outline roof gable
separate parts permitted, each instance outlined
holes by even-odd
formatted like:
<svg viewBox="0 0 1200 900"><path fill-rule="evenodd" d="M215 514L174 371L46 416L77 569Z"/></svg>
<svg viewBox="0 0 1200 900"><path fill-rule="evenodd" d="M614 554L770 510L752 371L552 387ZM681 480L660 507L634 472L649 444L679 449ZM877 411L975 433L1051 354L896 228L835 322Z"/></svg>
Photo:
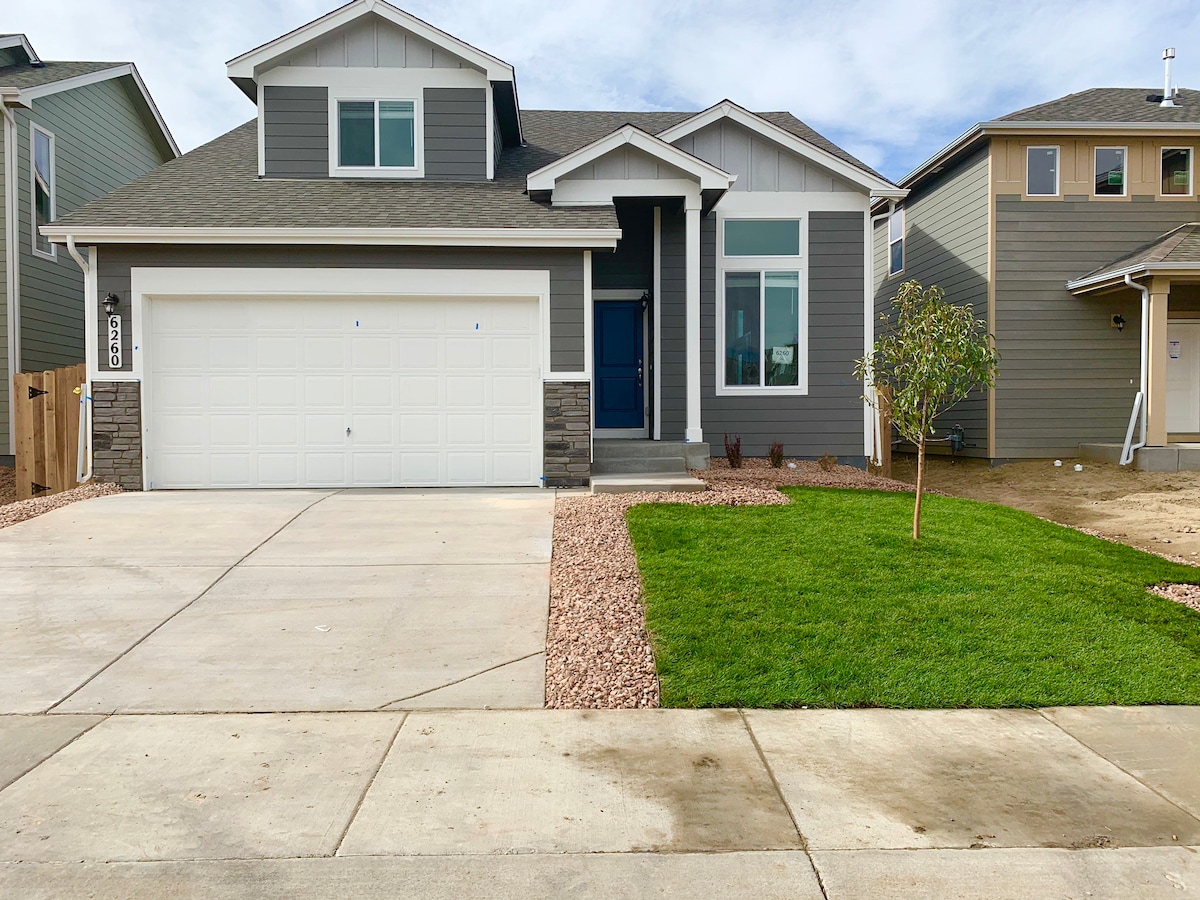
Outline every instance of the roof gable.
<svg viewBox="0 0 1200 900"><path fill-rule="evenodd" d="M379 15L370 14L361 16L347 24L319 36L278 59L273 65L325 67L429 68L482 68L467 59L425 39L409 29L404 28Z"/></svg>

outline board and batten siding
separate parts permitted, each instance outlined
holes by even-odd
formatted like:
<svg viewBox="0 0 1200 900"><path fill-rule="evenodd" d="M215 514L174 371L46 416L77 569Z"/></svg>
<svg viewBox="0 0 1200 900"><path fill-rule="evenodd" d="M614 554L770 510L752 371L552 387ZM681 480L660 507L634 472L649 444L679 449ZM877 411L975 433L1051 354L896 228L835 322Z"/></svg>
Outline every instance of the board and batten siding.
<svg viewBox="0 0 1200 900"><path fill-rule="evenodd" d="M901 284L915 279L926 287L936 285L942 288L948 301L971 307L976 319L988 320L988 220L989 170L988 152L985 148L956 163L928 190L917 189L905 202L905 269L897 275L888 275L888 224L886 220L876 227L873 254L876 314L888 312ZM941 438L955 425L963 425L967 447L963 456L987 457L987 393L977 390L935 420L935 428Z"/></svg>
<svg viewBox="0 0 1200 900"><path fill-rule="evenodd" d="M487 101L485 88L438 88L426 87L423 94L424 154L425 176L427 180L467 180L482 181L487 179Z"/></svg>
<svg viewBox="0 0 1200 900"><path fill-rule="evenodd" d="M622 180L630 179L649 180L677 179L682 180L691 179L692 176L638 148L626 144L608 152L591 162L580 165L558 180L563 181Z"/></svg>
<svg viewBox="0 0 1200 900"><path fill-rule="evenodd" d="M723 434L740 434L745 456L765 456L772 441L782 441L788 456L815 458L828 453L847 463L864 464L864 415L862 387L853 374L854 362L864 351L865 229L864 212L812 212L808 218L808 250L803 262L808 314L807 358L809 389L806 396L717 396L715 391L717 290L716 216L705 217L701 223L701 367L702 427L714 455L722 455Z"/></svg>
<svg viewBox="0 0 1200 900"><path fill-rule="evenodd" d="M264 86L263 91L263 137L264 173L266 177L296 178L324 178L329 176L329 100L327 87Z"/></svg>
<svg viewBox="0 0 1200 900"><path fill-rule="evenodd" d="M131 267L366 268L546 270L550 273L551 372L580 372L584 366L584 313L583 256L580 250L393 247L295 247L175 246L110 245L99 248L98 294L114 292L127 302L131 288ZM124 356L122 372L132 370L131 315L122 318ZM109 371L104 353L106 320L101 309L95 324L100 338L98 363L101 373Z"/></svg>
<svg viewBox="0 0 1200 900"><path fill-rule="evenodd" d="M1001 360L996 392L996 456L1003 458L1040 458L1077 455L1080 442L1123 442L1138 386L1140 349L1140 295L1133 290L1077 299L1065 289L1065 283L1134 250L1186 222L1200 221L1200 202L1138 198L1118 204L1069 195L1063 201L1023 200L1020 195L1002 194L996 197L995 227L996 329ZM1114 314L1123 316L1127 323L1121 332L1110 324Z"/></svg>
<svg viewBox="0 0 1200 900"><path fill-rule="evenodd" d="M354 67L379 68L464 68L463 61L449 52L378 16L368 16L298 48L282 61L282 65L305 67L344 68Z"/></svg>

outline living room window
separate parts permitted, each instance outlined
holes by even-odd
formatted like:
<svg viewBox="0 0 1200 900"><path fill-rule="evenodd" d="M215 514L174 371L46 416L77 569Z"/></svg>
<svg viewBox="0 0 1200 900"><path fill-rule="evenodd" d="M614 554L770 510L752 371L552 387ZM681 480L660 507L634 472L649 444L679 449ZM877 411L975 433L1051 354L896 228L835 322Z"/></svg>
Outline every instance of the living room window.
<svg viewBox="0 0 1200 900"><path fill-rule="evenodd" d="M1163 148L1161 154L1161 193L1165 196L1189 196L1193 193L1192 180L1192 148Z"/></svg>
<svg viewBox="0 0 1200 900"><path fill-rule="evenodd" d="M801 248L801 223L799 219L725 219L722 223L723 245L718 319L717 390L719 394L807 393L806 334L806 308L802 289Z"/></svg>
<svg viewBox="0 0 1200 900"><path fill-rule="evenodd" d="M417 108L414 100L339 100L337 104L337 168L344 170L373 170L412 174L418 166Z"/></svg>
<svg viewBox="0 0 1200 900"><path fill-rule="evenodd" d="M1126 148L1098 147L1095 150L1095 196L1126 196Z"/></svg>
<svg viewBox="0 0 1200 900"><path fill-rule="evenodd" d="M1059 148L1055 146L1027 147L1027 181L1026 192L1027 196L1057 196L1059 192L1059 177L1058 172Z"/></svg>
<svg viewBox="0 0 1200 900"><path fill-rule="evenodd" d="M34 124L31 128L31 194L33 201L33 217L32 248L36 255L56 259L56 247L40 233L40 227L49 224L54 220L56 203L54 145L54 135Z"/></svg>

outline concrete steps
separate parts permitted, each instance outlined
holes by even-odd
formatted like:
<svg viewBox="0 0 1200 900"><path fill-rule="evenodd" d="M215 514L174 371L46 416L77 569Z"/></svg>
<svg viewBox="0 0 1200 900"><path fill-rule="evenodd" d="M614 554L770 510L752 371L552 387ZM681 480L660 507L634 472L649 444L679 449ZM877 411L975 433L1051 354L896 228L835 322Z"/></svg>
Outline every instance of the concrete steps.
<svg viewBox="0 0 1200 900"><path fill-rule="evenodd" d="M638 440L598 439L593 442L592 475L672 474L685 475L688 468L707 468L709 445L705 443L690 444L686 442Z"/></svg>
<svg viewBox="0 0 1200 900"><path fill-rule="evenodd" d="M606 493L658 492L694 492L706 490L706 485L701 481L688 474L619 474L593 475L591 479L591 490L593 494Z"/></svg>

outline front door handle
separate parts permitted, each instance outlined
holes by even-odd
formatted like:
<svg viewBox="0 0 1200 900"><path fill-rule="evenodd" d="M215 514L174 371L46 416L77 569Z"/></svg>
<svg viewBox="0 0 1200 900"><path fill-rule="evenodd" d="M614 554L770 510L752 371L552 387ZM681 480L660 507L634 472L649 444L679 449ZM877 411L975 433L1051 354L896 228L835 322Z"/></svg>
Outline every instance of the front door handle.
<svg viewBox="0 0 1200 900"><path fill-rule="evenodd" d="M351 432L351 428L347 426L346 431L346 436L350 436Z"/></svg>
<svg viewBox="0 0 1200 900"><path fill-rule="evenodd" d="M637 382L639 387L643 386L643 361L639 358L637 368Z"/></svg>

